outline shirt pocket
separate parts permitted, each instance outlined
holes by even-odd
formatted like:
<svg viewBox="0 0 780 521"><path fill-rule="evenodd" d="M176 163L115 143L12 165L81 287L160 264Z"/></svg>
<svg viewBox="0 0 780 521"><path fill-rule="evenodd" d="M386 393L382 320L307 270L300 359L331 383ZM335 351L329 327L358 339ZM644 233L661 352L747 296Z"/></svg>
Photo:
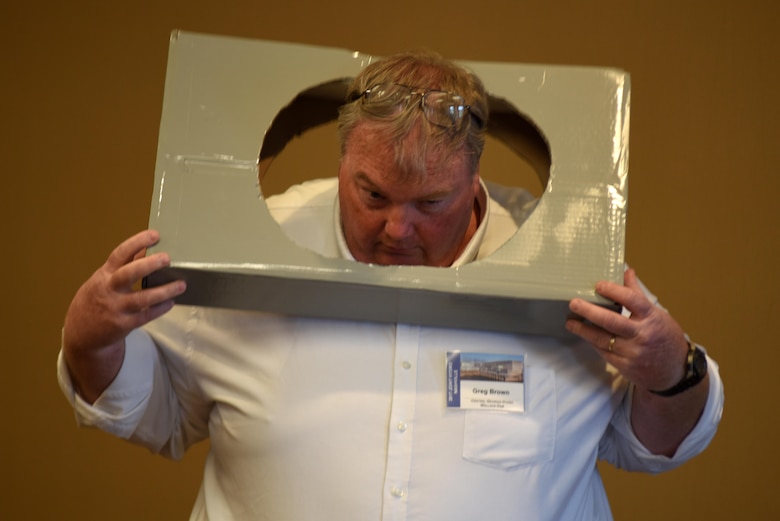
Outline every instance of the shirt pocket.
<svg viewBox="0 0 780 521"><path fill-rule="evenodd" d="M543 463L552 460L555 446L557 413L554 371L548 368L526 367L525 414L478 411L465 411L465 418L463 452L463 458L469 461L504 470L511 470L524 466Z"/></svg>

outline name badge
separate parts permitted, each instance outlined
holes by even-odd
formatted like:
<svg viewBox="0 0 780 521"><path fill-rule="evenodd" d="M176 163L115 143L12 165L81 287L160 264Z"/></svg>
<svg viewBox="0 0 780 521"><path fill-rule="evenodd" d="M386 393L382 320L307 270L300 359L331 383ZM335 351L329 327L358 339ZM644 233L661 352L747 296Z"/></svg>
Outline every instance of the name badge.
<svg viewBox="0 0 780 521"><path fill-rule="evenodd" d="M523 413L525 409L524 371L525 367L524 355L473 353L452 351L446 353L447 395L447 407L454 408L519 413Z"/></svg>

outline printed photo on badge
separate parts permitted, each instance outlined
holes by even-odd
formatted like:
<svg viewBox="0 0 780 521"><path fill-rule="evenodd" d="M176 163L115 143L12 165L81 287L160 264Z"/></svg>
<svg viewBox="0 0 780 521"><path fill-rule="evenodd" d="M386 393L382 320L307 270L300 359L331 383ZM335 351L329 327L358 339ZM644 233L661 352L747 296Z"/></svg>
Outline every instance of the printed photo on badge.
<svg viewBox="0 0 780 521"><path fill-rule="evenodd" d="M520 413L524 412L525 359L523 355L492 354L486 353L467 353L455 351L448 352L446 357L447 369L447 406L452 408L475 409L490 411Z"/></svg>

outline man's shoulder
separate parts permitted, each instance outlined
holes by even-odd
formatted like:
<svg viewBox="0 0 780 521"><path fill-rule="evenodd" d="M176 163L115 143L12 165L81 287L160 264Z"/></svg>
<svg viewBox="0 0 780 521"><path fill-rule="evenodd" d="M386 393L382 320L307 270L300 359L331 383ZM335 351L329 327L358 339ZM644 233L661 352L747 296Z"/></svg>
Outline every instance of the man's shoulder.
<svg viewBox="0 0 780 521"><path fill-rule="evenodd" d="M266 200L269 211L272 216L289 238L298 245L327 257L338 257L338 245L335 235L334 213L337 197L338 182L337 178L327 178L308 181L291 187L282 194L271 196Z"/></svg>
<svg viewBox="0 0 780 521"><path fill-rule="evenodd" d="M331 206L335 199L337 193L338 183L338 179L334 177L330 178L315 179L291 186L283 193L271 196L266 199L266 203L270 209L285 209L318 206Z"/></svg>

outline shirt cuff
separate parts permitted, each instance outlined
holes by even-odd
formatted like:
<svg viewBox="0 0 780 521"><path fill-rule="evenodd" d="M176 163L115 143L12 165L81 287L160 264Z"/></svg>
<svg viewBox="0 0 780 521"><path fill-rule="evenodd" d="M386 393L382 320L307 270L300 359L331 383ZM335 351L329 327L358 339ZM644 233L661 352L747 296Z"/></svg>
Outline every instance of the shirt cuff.
<svg viewBox="0 0 780 521"><path fill-rule="evenodd" d="M648 472L662 472L675 468L699 454L708 446L715 434L722 415L724 399L723 383L719 375L719 369L717 363L708 356L709 392L705 407L696 425L679 446L673 457L653 454L638 439L631 426L631 406L633 399L634 386L632 385L623 402L620 421L615 425L616 429L626 438L632 447L636 458L641 461Z"/></svg>
<svg viewBox="0 0 780 521"><path fill-rule="evenodd" d="M124 359L119 372L109 386L92 405L83 400L76 390L71 378L61 349L58 356L57 367L59 386L74 410L77 424L81 426L95 427L125 439L131 436L143 417L151 392L155 361L158 355L153 342L149 336L141 330L135 330L127 336Z"/></svg>

